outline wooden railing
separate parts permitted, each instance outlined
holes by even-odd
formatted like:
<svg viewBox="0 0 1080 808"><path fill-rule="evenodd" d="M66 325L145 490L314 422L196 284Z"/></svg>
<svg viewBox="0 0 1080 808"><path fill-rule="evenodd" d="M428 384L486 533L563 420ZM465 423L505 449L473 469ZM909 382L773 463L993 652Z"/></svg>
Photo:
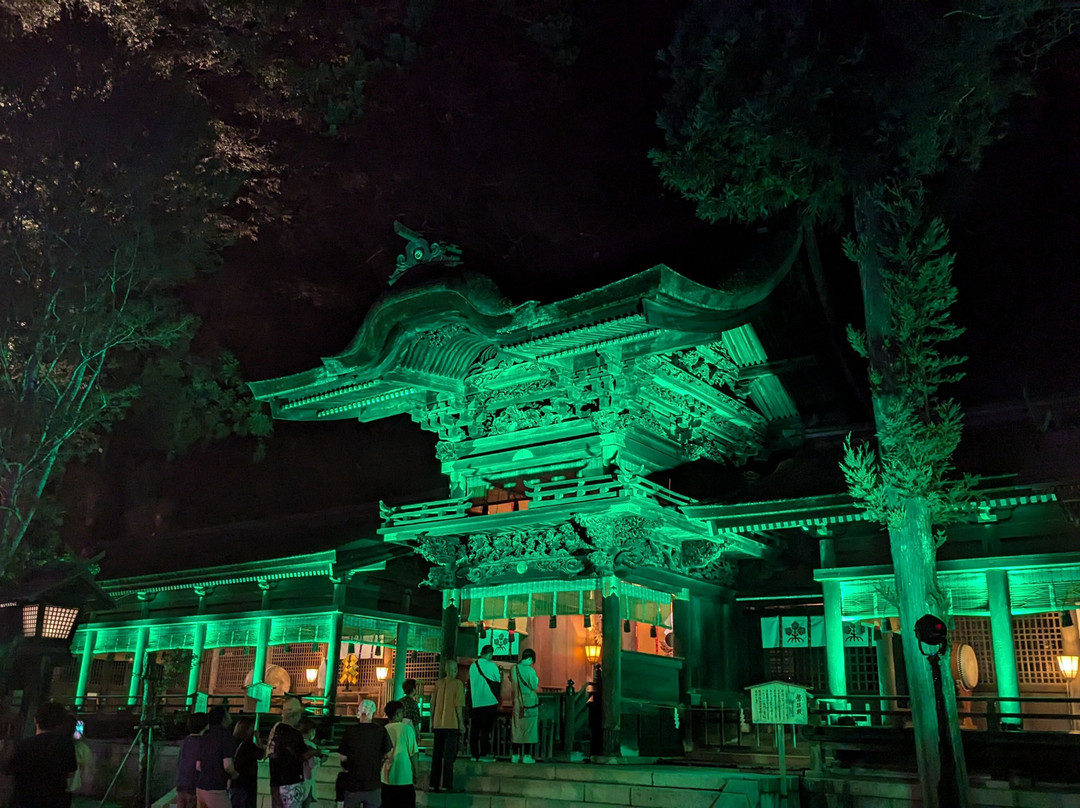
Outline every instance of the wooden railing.
<svg viewBox="0 0 1080 808"><path fill-rule="evenodd" d="M515 509L521 511L631 495L646 496L665 506L679 508L697 501L643 478L635 478L628 484L610 474L526 484L521 502L527 503L527 507L521 506ZM483 505L503 505L513 501L486 503L463 498L447 499L394 507L380 503L380 514L386 527L400 527L419 523L434 522L489 515Z"/></svg>
<svg viewBox="0 0 1080 808"><path fill-rule="evenodd" d="M545 482L526 486L531 509L560 505L569 501L578 502L617 497L622 483L608 475Z"/></svg>
<svg viewBox="0 0 1080 808"><path fill-rule="evenodd" d="M967 707L956 713L962 723L969 719L965 729L990 732L1022 730L1024 722L1049 722L1051 727L1039 731L1068 733L1080 729L1080 699L1054 696L1033 696L1007 697L975 695L958 700ZM910 696L817 696L810 711L811 722L830 725L863 726L899 726L910 721ZM1065 709L1049 711L1037 709L1044 705L1058 705Z"/></svg>
<svg viewBox="0 0 1080 808"><path fill-rule="evenodd" d="M697 504L697 500L678 493L645 478L636 478L632 484L632 488L654 498L662 505L667 505L676 507Z"/></svg>
<svg viewBox="0 0 1080 808"><path fill-rule="evenodd" d="M464 517L473 503L469 500L464 498L447 499L393 507L389 507L380 501L380 515L386 527L399 526L419 522L427 522L451 520Z"/></svg>

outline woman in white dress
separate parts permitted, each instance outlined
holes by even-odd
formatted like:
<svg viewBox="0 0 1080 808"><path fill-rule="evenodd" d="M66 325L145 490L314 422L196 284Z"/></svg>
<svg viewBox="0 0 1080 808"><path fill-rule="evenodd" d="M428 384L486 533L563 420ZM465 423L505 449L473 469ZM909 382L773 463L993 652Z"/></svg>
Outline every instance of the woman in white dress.
<svg viewBox="0 0 1080 808"><path fill-rule="evenodd" d="M393 745L392 751L381 772L383 808L416 808L415 782L419 751L417 735L411 721L404 721L404 707L400 701L391 701L385 706L384 711L389 721L386 730Z"/></svg>
<svg viewBox="0 0 1080 808"><path fill-rule="evenodd" d="M534 649L527 649L521 653L520 661L513 668L511 674L514 701L511 725L511 740L513 745L512 762L535 763L534 751L539 739L539 681L535 666L536 655Z"/></svg>

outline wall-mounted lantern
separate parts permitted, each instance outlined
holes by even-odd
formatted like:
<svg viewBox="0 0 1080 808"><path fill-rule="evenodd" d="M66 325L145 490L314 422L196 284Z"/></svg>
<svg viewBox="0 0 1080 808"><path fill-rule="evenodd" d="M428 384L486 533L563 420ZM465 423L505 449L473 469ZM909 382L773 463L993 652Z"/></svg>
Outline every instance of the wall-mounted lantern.
<svg viewBox="0 0 1080 808"><path fill-rule="evenodd" d="M1080 656L1074 655L1058 655L1056 659L1060 671L1064 679L1068 682L1075 680L1080 669Z"/></svg>

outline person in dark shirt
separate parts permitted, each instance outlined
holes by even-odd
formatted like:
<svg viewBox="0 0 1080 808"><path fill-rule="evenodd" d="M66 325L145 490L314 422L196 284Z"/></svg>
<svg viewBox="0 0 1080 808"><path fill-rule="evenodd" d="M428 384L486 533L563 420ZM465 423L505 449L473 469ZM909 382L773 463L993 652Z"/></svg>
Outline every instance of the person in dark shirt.
<svg viewBox="0 0 1080 808"><path fill-rule="evenodd" d="M309 749L297 727L303 715L303 707L299 699L290 696L282 704L282 720L272 728L267 746L267 755L269 762L271 792L278 792L281 808L300 808L304 795L304 761L317 754L319 750Z"/></svg>
<svg viewBox="0 0 1080 808"><path fill-rule="evenodd" d="M197 787L198 804L207 808L232 808L227 790L230 778L236 773L233 762L236 745L230 730L231 716L224 705L215 705L208 713L208 727L200 742Z"/></svg>
<svg viewBox="0 0 1080 808"><path fill-rule="evenodd" d="M188 723L189 735L185 737L181 743L178 758L178 769L176 786L177 790L177 808L197 808L197 798L196 791L198 774L197 767L199 756L199 748L201 737L207 726L207 714L203 712L197 712L188 717Z"/></svg>
<svg viewBox="0 0 1080 808"><path fill-rule="evenodd" d="M236 772L230 783L230 796L232 808L257 808L257 789L258 763L264 756L264 750L254 741L254 721L249 718L241 718L236 722L233 733L234 741L237 745L232 763Z"/></svg>
<svg viewBox="0 0 1080 808"><path fill-rule="evenodd" d="M403 697L398 700L403 710L403 719L411 722L418 736L419 735L421 718L419 706L414 695L417 683L415 679L406 679L402 684Z"/></svg>
<svg viewBox="0 0 1080 808"><path fill-rule="evenodd" d="M78 768L73 738L60 731L65 722L66 712L62 705L47 702L39 708L36 715L37 735L18 741L10 759L4 767L4 772L12 777L14 789L11 808L66 808L71 805L70 783Z"/></svg>
<svg viewBox="0 0 1080 808"><path fill-rule="evenodd" d="M338 749L344 774L342 785L344 793L344 808L379 808L381 801L381 769L394 747L385 728L372 722L376 707L373 701L364 699L358 712L358 723L347 728L343 736Z"/></svg>

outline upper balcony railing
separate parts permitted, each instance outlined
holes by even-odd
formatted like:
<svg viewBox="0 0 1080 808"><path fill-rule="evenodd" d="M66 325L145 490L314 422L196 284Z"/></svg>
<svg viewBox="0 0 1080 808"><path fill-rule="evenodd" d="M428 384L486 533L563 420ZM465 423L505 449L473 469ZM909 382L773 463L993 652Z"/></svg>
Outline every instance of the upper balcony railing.
<svg viewBox="0 0 1080 808"><path fill-rule="evenodd" d="M410 526L520 511L529 511L566 505L579 505L590 501L636 497L650 500L663 507L678 509L697 501L643 478L599 475L525 484L522 498L494 502L465 498L454 498L394 507L380 503L380 513L384 528Z"/></svg>
<svg viewBox="0 0 1080 808"><path fill-rule="evenodd" d="M385 527L406 525L411 523L446 521L465 517L473 504L470 499L460 498L455 498L391 507L380 501L380 516Z"/></svg>

